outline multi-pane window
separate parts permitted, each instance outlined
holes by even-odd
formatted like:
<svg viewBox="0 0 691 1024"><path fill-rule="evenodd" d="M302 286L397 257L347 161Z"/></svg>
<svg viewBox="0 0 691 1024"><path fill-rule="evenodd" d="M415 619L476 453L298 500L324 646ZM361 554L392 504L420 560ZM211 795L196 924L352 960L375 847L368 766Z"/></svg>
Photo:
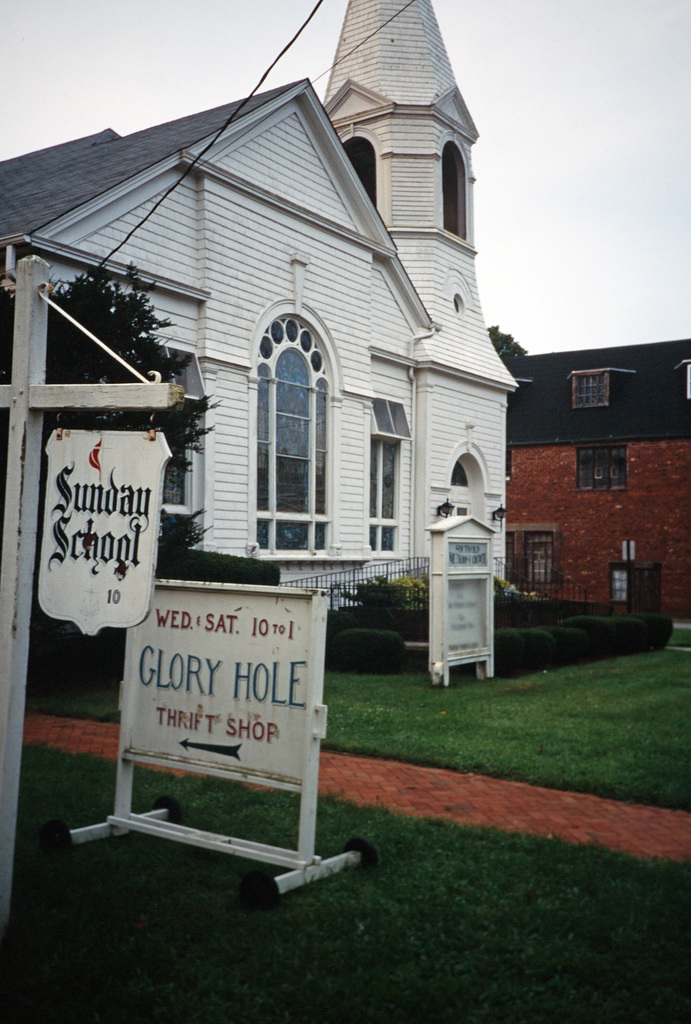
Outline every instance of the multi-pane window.
<svg viewBox="0 0 691 1024"><path fill-rule="evenodd" d="M185 468L170 462L166 468L163 487L163 504L169 508L174 507L177 512L191 512L193 502L192 467L195 461L194 453L188 452L189 467ZM187 364L174 378L174 383L183 386L186 399L199 400L204 397L204 384L197 355L167 342L163 347L168 355L175 354L185 356L190 360Z"/></svg>
<svg viewBox="0 0 691 1024"><path fill-rule="evenodd" d="M325 550L327 543L326 501L328 390L322 353L311 331L296 317L283 317L273 321L261 340L258 370L257 422L257 541L261 548L280 550Z"/></svg>
<svg viewBox="0 0 691 1024"><path fill-rule="evenodd" d="M526 532L524 534L524 560L525 574L532 584L538 585L551 583L554 565L554 537L552 532Z"/></svg>
<svg viewBox="0 0 691 1024"><path fill-rule="evenodd" d="M373 551L391 552L395 550L396 540L396 498L398 443L373 439L371 443L370 478L370 545Z"/></svg>
<svg viewBox="0 0 691 1024"><path fill-rule="evenodd" d="M392 552L397 549L398 511L398 482L401 439L410 440L411 434L403 404L392 400L375 397L372 406L372 435L370 457L370 517L369 540L372 552Z"/></svg>
<svg viewBox="0 0 691 1024"><path fill-rule="evenodd" d="M579 489L601 490L622 489L626 488L627 467L625 446L613 447L590 447L577 449L577 485Z"/></svg>
<svg viewBox="0 0 691 1024"><path fill-rule="evenodd" d="M573 373L572 378L572 408L584 408L596 406L607 406L609 402L609 373L605 371L595 371L586 373Z"/></svg>
<svg viewBox="0 0 691 1024"><path fill-rule="evenodd" d="M627 600L628 596L628 572L626 568L620 568L610 567L610 599L615 602L623 602Z"/></svg>

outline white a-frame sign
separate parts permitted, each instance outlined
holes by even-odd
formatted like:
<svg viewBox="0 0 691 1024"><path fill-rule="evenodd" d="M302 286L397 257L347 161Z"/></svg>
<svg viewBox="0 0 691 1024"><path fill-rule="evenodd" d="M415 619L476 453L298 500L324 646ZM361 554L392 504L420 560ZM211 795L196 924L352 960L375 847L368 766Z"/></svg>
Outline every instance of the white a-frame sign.
<svg viewBox="0 0 691 1024"><path fill-rule="evenodd" d="M0 409L9 410L7 472L0 581L0 938L4 934L9 918L25 700L32 587L36 548L43 411L75 409L122 410L162 410L178 406L184 399L183 389L173 384L65 385L45 385L47 307L40 294L48 282L48 264L34 255L18 263L11 384L0 384ZM127 549L123 541L121 554Z"/></svg>

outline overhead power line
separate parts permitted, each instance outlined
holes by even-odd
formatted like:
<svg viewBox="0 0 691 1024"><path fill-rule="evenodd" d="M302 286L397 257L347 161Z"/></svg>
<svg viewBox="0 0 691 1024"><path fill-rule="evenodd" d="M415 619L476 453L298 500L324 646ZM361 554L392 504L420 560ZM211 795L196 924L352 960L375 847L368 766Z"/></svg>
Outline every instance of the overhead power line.
<svg viewBox="0 0 691 1024"><path fill-rule="evenodd" d="M268 76L288 50L292 47L323 4L324 0L318 0L311 12L295 34L265 71L250 94L242 100L207 144L190 163L183 173L163 193L147 213L99 263L100 267L111 259L150 218L162 204L179 186L188 176L195 166L213 146L259 90ZM386 27L417 0L408 0L401 9L361 41L347 53L318 76L314 81L318 81L349 56Z"/></svg>
<svg viewBox="0 0 691 1024"><path fill-rule="evenodd" d="M339 64L381 31L401 14L417 0L409 0L404 6L367 36L357 44L349 51L336 61L316 78L312 80L313 84L328 74Z"/></svg>
<svg viewBox="0 0 691 1024"><path fill-rule="evenodd" d="M257 92L276 65L284 55L293 45L310 22L325 0L318 0L309 15L295 34L265 71L252 91L238 106L231 114L205 147L196 156L182 174L159 198L148 212L127 234L120 243L109 252L100 262L100 267L111 259L143 225L169 196L185 179L190 173L194 167L211 148Z"/></svg>

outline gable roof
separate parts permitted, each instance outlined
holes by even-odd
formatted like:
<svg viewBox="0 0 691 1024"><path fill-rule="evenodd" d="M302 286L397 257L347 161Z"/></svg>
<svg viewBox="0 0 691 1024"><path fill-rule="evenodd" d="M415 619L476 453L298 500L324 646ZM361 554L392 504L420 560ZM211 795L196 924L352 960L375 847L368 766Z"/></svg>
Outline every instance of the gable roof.
<svg viewBox="0 0 691 1024"><path fill-rule="evenodd" d="M77 140L0 162L0 239L28 234L39 229L160 161L212 135L220 129L243 101L240 100L121 137L111 129ZM253 96L244 107L240 119L295 87L294 83Z"/></svg>
<svg viewBox="0 0 691 1024"><path fill-rule="evenodd" d="M617 440L691 436L691 399L687 398L687 372L683 362L691 360L691 339L548 354L505 358L504 363L519 383L518 389L508 397L507 445L589 442L611 442ZM609 370L610 388L608 405L572 409L572 373Z"/></svg>

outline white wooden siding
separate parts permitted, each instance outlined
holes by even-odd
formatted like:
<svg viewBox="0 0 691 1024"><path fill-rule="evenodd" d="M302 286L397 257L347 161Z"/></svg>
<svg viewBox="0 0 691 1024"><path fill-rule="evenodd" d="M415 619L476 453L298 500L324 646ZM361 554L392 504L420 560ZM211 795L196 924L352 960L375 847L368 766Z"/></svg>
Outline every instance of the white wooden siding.
<svg viewBox="0 0 691 1024"><path fill-rule="evenodd" d="M297 113L293 113L278 124L245 144L234 149L220 163L233 173L322 216L328 217L352 228L354 223L325 166Z"/></svg>

